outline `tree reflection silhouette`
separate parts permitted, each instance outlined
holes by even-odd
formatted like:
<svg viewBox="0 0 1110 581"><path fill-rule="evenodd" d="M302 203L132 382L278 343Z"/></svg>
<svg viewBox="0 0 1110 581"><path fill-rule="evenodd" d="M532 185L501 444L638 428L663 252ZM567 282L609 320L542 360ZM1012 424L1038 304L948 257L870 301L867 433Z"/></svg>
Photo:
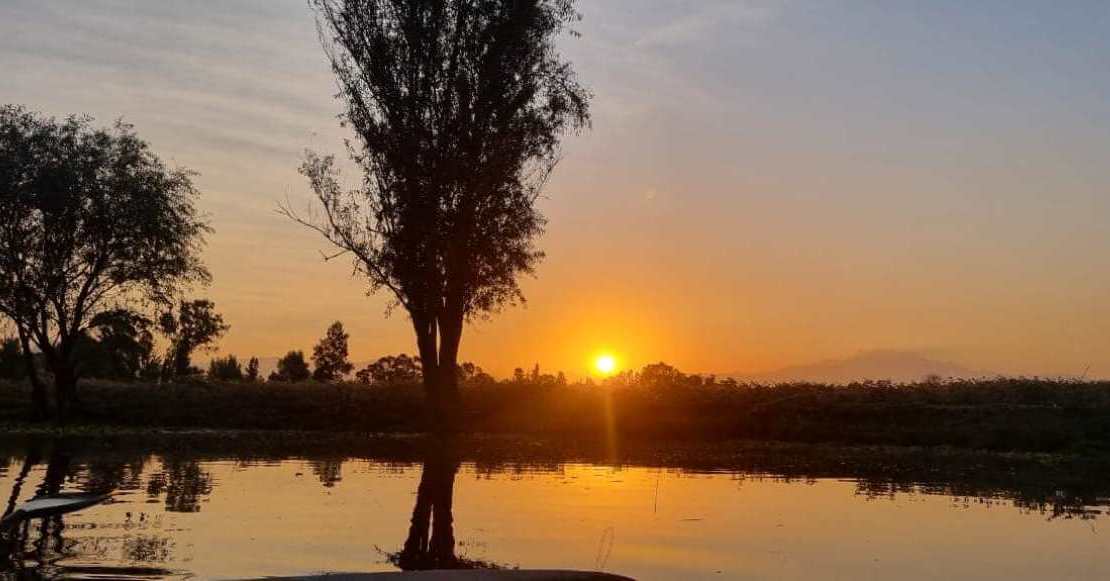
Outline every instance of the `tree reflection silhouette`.
<svg viewBox="0 0 1110 581"><path fill-rule="evenodd" d="M404 570L466 568L465 564L456 557L452 505L455 478L459 467L459 461L452 441L437 440L428 446L407 537L402 550L397 556L395 564Z"/></svg>
<svg viewBox="0 0 1110 581"><path fill-rule="evenodd" d="M35 563L35 570L40 571L52 565L57 558L64 553L66 545L63 533L65 526L61 514L41 519L37 538L32 542L33 550L27 553L26 549L31 531L31 519L23 520L9 530L0 530L0 572L7 570L23 571L25 562L29 560ZM43 480L36 489L36 497L54 495L61 491L70 469L71 457L61 446L52 446L49 453L46 470ZM38 447L34 445L24 459L23 466L15 482L4 516L12 512L27 477L34 466L40 462Z"/></svg>
<svg viewBox="0 0 1110 581"><path fill-rule="evenodd" d="M184 513L199 512L201 503L212 493L214 487L211 474L201 468L200 462L194 458L184 459L171 457L163 459L163 470L151 477L147 484L147 496L153 499L164 494L166 511Z"/></svg>
<svg viewBox="0 0 1110 581"><path fill-rule="evenodd" d="M429 440L424 456L424 461L407 537L401 551L387 556L393 564L405 571L439 569L454 569L501 568L497 564L456 556L453 511L454 484L460 465L460 461L455 441L449 438L440 437Z"/></svg>

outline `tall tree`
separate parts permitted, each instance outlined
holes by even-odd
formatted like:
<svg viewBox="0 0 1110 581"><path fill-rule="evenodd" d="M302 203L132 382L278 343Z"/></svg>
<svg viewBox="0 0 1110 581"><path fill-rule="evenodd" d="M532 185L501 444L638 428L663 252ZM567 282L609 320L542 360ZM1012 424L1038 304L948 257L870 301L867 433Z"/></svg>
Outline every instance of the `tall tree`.
<svg viewBox="0 0 1110 581"><path fill-rule="evenodd" d="M89 117L48 118L9 104L0 108L0 312L13 321L29 356L31 342L41 353L54 378L59 413L63 416L74 396L81 371L75 350L95 316L102 311L144 301L165 303L184 286L210 279L200 260L200 250L209 228L193 205L197 194L188 171L167 168L129 126L119 121L112 129L95 129Z"/></svg>
<svg viewBox="0 0 1110 581"><path fill-rule="evenodd" d="M258 357L251 357L248 362L245 372L245 380L252 383L258 381L260 370L260 363Z"/></svg>
<svg viewBox="0 0 1110 581"><path fill-rule="evenodd" d="M350 155L365 175L359 188L343 189L333 158L309 153L302 168L322 209L303 217L284 207L287 216L318 231L343 254L353 255L356 270L367 278L372 290L387 288L409 316L415 332L433 429L452 432L457 426L458 395L457 360L465 322L523 299L516 277L533 271L543 254L533 244L545 221L534 204L558 159L561 136L588 124L588 92L578 83L571 65L556 51L555 40L580 18L572 0L309 0L317 13L322 41L336 75L346 107L342 122L356 133Z"/></svg>
<svg viewBox="0 0 1110 581"><path fill-rule="evenodd" d="M345 332L341 322L336 321L327 329L326 334L314 348L312 358L314 365L313 378L319 381L329 382L338 380L349 374L353 367L348 358L348 343L349 335Z"/></svg>
<svg viewBox="0 0 1110 581"><path fill-rule="evenodd" d="M168 374L175 376L189 375L195 371L191 364L191 355L198 349L209 347L230 328L224 321L221 315L215 311L215 304L206 298L187 301L180 301L176 312L171 309L164 313L159 320L160 331L171 341L165 363Z"/></svg>

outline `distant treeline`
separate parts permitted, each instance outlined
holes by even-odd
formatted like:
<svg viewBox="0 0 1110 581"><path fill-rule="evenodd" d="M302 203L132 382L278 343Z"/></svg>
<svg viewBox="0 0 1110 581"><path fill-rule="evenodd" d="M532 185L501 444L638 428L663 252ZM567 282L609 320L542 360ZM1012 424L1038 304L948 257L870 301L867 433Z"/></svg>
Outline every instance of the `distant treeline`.
<svg viewBox="0 0 1110 581"><path fill-rule="evenodd" d="M276 368L266 378L261 375L259 358L251 357L245 361L234 355L212 357L206 370L192 365L196 351L213 349L217 341L229 328L211 301L204 299L181 301L175 310L168 311L155 320L135 311L121 309L106 312L94 319L88 330L78 337L74 356L81 378L127 382L133 381L164 383L205 381L254 383L265 381L287 383L310 381L325 383L351 381L369 385L391 385L421 382L422 368L419 357L406 354L384 356L356 371L349 359L348 336L339 320L331 324L308 358L302 350L290 350L277 361ZM18 338L0 336L0 380L24 381L32 368L45 380L51 379L50 367L43 363L30 367ZM457 372L460 380L495 381L472 362L459 363ZM45 357L41 352L30 351L31 360L38 361ZM156 347L157 335L165 345L164 352Z"/></svg>
<svg viewBox="0 0 1110 581"><path fill-rule="evenodd" d="M569 383L558 374L520 371L513 379L498 380L479 372L462 381L462 406L467 429L489 434L516 434L612 442L667 440L717 441L731 439L774 441L941 446L1009 451L1092 452L1110 451L1110 383L1036 379L934 380L911 384L869 382L838 386L800 383L765 386L684 374L665 364L657 364L598 383L587 381ZM192 381L161 384L93 381L88 383L76 422L112 426L226 429L317 430L363 432L418 432L424 429L424 397L418 375L391 381L317 383ZM27 399L22 384L0 385L0 421L14 424L26 417Z"/></svg>

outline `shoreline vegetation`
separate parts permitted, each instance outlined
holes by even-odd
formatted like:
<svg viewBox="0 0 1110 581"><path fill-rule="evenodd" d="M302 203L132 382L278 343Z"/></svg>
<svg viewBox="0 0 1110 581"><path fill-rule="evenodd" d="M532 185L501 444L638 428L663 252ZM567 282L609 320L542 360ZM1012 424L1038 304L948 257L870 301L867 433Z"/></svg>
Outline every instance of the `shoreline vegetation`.
<svg viewBox="0 0 1110 581"><path fill-rule="evenodd" d="M666 443L707 444L737 440L834 445L933 447L1000 452L1027 452L1090 456L1110 455L1110 382L1003 378L972 380L935 380L909 384L874 382L839 385L802 383L761 386L681 374L659 377L615 378L602 383L561 383L536 374L498 382L488 377L462 385L462 415L466 432L494 436L513 436L573 442ZM226 431L312 434L309 438L330 438L320 434L419 434L428 426L420 383L379 384L339 383L248 383L201 381L159 384L92 380L84 383L67 428L25 421L30 415L29 385L0 381L0 438L5 434L40 433Z"/></svg>

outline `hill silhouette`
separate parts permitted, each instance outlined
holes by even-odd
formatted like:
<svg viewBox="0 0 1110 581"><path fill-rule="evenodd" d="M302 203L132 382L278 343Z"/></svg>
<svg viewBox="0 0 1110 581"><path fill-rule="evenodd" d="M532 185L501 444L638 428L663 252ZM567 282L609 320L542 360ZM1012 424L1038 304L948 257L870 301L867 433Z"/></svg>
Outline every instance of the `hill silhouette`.
<svg viewBox="0 0 1110 581"><path fill-rule="evenodd" d="M972 369L955 363L933 359L914 351L882 350L862 351L847 358L825 360L810 364L785 367L774 371L755 374L732 373L726 375L738 380L762 383L774 383L798 381L832 383L847 383L864 380L888 380L896 382L916 382L931 376L938 376L942 378L973 378L993 375L987 372Z"/></svg>

